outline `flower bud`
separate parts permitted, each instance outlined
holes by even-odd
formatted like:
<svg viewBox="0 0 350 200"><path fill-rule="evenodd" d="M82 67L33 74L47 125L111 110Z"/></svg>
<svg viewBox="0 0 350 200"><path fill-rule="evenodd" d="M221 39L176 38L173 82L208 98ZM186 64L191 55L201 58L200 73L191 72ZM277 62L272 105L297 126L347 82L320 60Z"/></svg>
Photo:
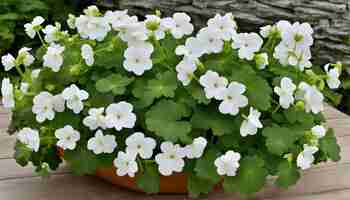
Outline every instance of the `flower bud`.
<svg viewBox="0 0 350 200"><path fill-rule="evenodd" d="M268 54L266 53L259 53L261 54L256 54L254 59L255 59L256 64L259 70L260 69L265 69L266 67L269 63L268 58Z"/></svg>
<svg viewBox="0 0 350 200"><path fill-rule="evenodd" d="M45 87L48 91L52 91L56 88L55 85L51 84L47 84Z"/></svg>
<svg viewBox="0 0 350 200"><path fill-rule="evenodd" d="M73 14L69 14L68 16L67 23L69 28L74 29L76 28L75 24L76 18Z"/></svg>
<svg viewBox="0 0 350 200"><path fill-rule="evenodd" d="M69 71L71 75L76 76L80 74L82 67L80 64L78 64L71 66L71 68L69 70Z"/></svg>
<svg viewBox="0 0 350 200"><path fill-rule="evenodd" d="M297 105L295 106L297 110L304 110L305 108L305 103L303 101L299 101L295 104Z"/></svg>
<svg viewBox="0 0 350 200"><path fill-rule="evenodd" d="M96 6L92 5L94 6L89 6L86 10L85 8L83 12L87 15L90 16L96 16L94 17L98 16L102 15L101 14L99 10Z"/></svg>

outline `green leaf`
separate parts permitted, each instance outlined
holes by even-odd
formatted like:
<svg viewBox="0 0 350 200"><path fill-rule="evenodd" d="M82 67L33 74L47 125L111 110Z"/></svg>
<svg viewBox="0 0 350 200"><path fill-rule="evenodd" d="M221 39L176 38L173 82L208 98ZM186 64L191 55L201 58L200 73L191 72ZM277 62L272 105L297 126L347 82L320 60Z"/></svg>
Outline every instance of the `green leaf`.
<svg viewBox="0 0 350 200"><path fill-rule="evenodd" d="M221 136L227 134L232 134L236 131L238 131L239 124L235 122L238 122L235 118L230 116L224 115L220 113L216 110L208 108L204 108L200 109L196 109L191 119L191 123L193 127L193 128L200 129L208 130L211 129L214 135Z"/></svg>
<svg viewBox="0 0 350 200"><path fill-rule="evenodd" d="M77 115L70 111L69 111L67 107L66 110L63 112L56 112L55 114L55 118L51 121L46 121L45 123L49 124L50 127L56 129L64 127L66 124L67 126L67 122L73 127L79 127L80 125L80 117L82 116Z"/></svg>
<svg viewBox="0 0 350 200"><path fill-rule="evenodd" d="M154 163L147 163L144 165L144 169L143 173L139 173L136 177L136 182L137 186L145 192L149 194L156 193L158 193L160 189L160 176L159 174L157 165Z"/></svg>
<svg viewBox="0 0 350 200"><path fill-rule="evenodd" d="M313 114L309 113L304 112L306 111L296 109L295 107L291 108L287 109L289 110L284 110L284 115L288 121L289 122L293 124L297 122L299 122L299 123L312 126L314 121L314 119Z"/></svg>
<svg viewBox="0 0 350 200"><path fill-rule="evenodd" d="M209 192L211 192L215 184L205 179L203 179L193 174L191 174L188 178L187 184L187 188L190 196L194 198L198 198L201 194L209 194Z"/></svg>
<svg viewBox="0 0 350 200"><path fill-rule="evenodd" d="M145 78L137 79L133 85L132 93L134 97L138 98L137 99L134 104L138 108L143 108L147 107L152 104L155 99L162 97L174 97L175 95L175 91L177 88L177 81L176 74L173 72L168 71L163 73L158 73L155 79L148 80Z"/></svg>
<svg viewBox="0 0 350 200"><path fill-rule="evenodd" d="M240 166L238 172L236 176L231 177L225 176L223 186L225 192L238 192L245 195L250 195L257 192L264 186L268 173L267 169L265 169L264 165L264 161L260 158L256 156L251 156L243 158L240 162Z"/></svg>
<svg viewBox="0 0 350 200"><path fill-rule="evenodd" d="M134 107L140 108L144 108L150 106L153 102L155 98L153 94L148 90L147 89L147 80L143 79L138 79L134 82L132 92L133 96L137 98L137 100L132 104L136 106Z"/></svg>
<svg viewBox="0 0 350 200"><path fill-rule="evenodd" d="M126 90L126 86L127 86L132 83L132 82L134 79L132 76L131 78L123 76L119 74L112 74L107 77L102 79L99 79L96 83L96 90L102 93L112 92L115 95L120 95L124 94Z"/></svg>
<svg viewBox="0 0 350 200"><path fill-rule="evenodd" d="M168 71L164 73L158 73L156 79L149 80L148 83L147 89L151 94L153 96L156 98L163 97L161 96L168 97L174 97L175 95L175 91L177 88L177 82L176 73L169 71Z"/></svg>
<svg viewBox="0 0 350 200"><path fill-rule="evenodd" d="M214 148L207 148L207 149L203 156L197 160L195 165L194 172L195 170L197 176L202 179L207 180L214 184L218 183L221 179L221 177L217 174L216 167L214 164L214 163L216 159L220 154L219 150L213 147Z"/></svg>
<svg viewBox="0 0 350 200"><path fill-rule="evenodd" d="M206 98L205 93L202 87L196 82L195 82L185 87L188 92L199 104L203 104L208 105L211 101L211 100Z"/></svg>
<svg viewBox="0 0 350 200"><path fill-rule="evenodd" d="M289 149L293 147L294 142L298 139L298 134L296 133L292 130L291 129L277 126L272 126L274 127L267 127L263 129L262 133L266 138L266 145L269 151L270 152L277 155L281 155L286 152L288 152Z"/></svg>
<svg viewBox="0 0 350 200"><path fill-rule="evenodd" d="M38 152L33 152L31 158L32 163L34 166L38 166L40 168L43 162L47 163L52 170L56 170L62 162L62 161L61 157L57 154L57 149L55 145L48 147L50 146L41 146L41 147Z"/></svg>
<svg viewBox="0 0 350 200"><path fill-rule="evenodd" d="M337 143L336 137L335 137L333 129L329 129L326 135L327 136L325 136L319 140L319 144L320 150L326 154L332 161L338 161L341 159L340 154L340 148L338 144Z"/></svg>
<svg viewBox="0 0 350 200"><path fill-rule="evenodd" d="M126 43L125 43L118 38L120 37L114 37L113 34L109 34L102 43L98 43L98 44L94 51L95 51L95 61L94 65L98 67L102 67L106 69L114 69L117 71L125 70L123 68L124 54L123 56L124 51L127 47Z"/></svg>
<svg viewBox="0 0 350 200"><path fill-rule="evenodd" d="M234 70L232 72L231 81L237 81L244 84L247 88L247 90L245 93L249 100L249 104L258 109L264 111L268 110L271 106L272 96L272 89L269 84L267 80L255 73L251 66L246 64L242 64L242 65L235 66Z"/></svg>
<svg viewBox="0 0 350 200"><path fill-rule="evenodd" d="M148 129L164 139L169 141L176 142L179 140L186 142L190 141L190 137L188 135L191 130L191 124L186 121L181 121L181 118L188 117L190 113L188 112L187 107L183 105L170 100L160 100L156 105L152 106L146 114L146 124Z"/></svg>
<svg viewBox="0 0 350 200"><path fill-rule="evenodd" d="M66 150L64 153L64 160L66 160L69 164L71 168L73 173L77 175L93 175L98 167L103 167L107 166L113 162L113 156L111 155L107 155L105 154L97 156L93 152L86 149L86 146L78 146L74 151Z"/></svg>
<svg viewBox="0 0 350 200"><path fill-rule="evenodd" d="M15 148L15 152L14 157L17 163L23 167L27 165L30 159L32 152L32 150L26 146L26 145L19 142L16 142Z"/></svg>
<svg viewBox="0 0 350 200"><path fill-rule="evenodd" d="M300 174L295 163L289 163L286 159L279 164L278 169L277 175L278 177L275 183L278 186L283 188L287 188L292 185L296 184L296 183L300 177Z"/></svg>

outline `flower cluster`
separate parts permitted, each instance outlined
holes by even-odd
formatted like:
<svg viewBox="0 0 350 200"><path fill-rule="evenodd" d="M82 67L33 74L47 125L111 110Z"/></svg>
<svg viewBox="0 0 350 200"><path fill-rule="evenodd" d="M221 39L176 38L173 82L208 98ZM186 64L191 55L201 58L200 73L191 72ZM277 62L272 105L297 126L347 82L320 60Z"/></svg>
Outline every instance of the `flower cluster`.
<svg viewBox="0 0 350 200"><path fill-rule="evenodd" d="M328 90L340 87L339 79L342 69L340 64L326 64L324 73L314 72L311 68L312 27L306 23L280 21L276 25L262 27L260 33L239 33L232 13L218 14L208 20L207 25L195 34L190 16L185 13L175 13L170 17L162 17L160 12L145 16L145 20L129 15L127 10L100 12L96 6L90 6L79 16L70 15L67 24L72 30L64 31L59 24L42 26L45 20L38 16L32 22L25 25L27 35L31 38L39 37L43 46L37 49L21 48L16 58L9 53L0 58L6 71L17 70L21 77L20 82L3 78L1 90L3 106L13 111L11 129L17 134L16 155L17 162L24 165L30 161L39 169L56 169L63 158L72 164L72 169L79 174L91 174L101 167L115 167L117 176L129 176L135 179L139 188L149 192L157 192L160 188L150 188L148 184L159 185L159 176L169 176L179 173L186 173L189 179L188 190L193 196L208 192L222 180L225 190L230 191L236 188L242 193L258 192L269 175L277 175L276 185L284 187L294 184L299 176L298 168L305 169L328 159L339 161L339 149L333 131L324 127L323 109L325 100L332 97ZM61 158L54 153L57 147L65 152ZM249 191L238 189L250 187Z"/></svg>

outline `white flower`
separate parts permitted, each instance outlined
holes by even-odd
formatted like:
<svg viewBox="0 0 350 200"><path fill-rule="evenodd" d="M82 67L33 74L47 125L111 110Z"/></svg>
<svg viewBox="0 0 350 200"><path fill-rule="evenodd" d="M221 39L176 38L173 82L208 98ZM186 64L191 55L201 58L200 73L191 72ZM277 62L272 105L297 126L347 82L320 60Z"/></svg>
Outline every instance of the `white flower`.
<svg viewBox="0 0 350 200"><path fill-rule="evenodd" d="M265 38L268 38L270 34L273 27L274 26L269 25L265 25L267 26L260 27L260 35Z"/></svg>
<svg viewBox="0 0 350 200"><path fill-rule="evenodd" d="M39 133L37 130L29 128L28 129L27 127L20 130L17 135L17 139L23 144L24 144L29 148L35 152L38 152L39 150L40 144L40 140Z"/></svg>
<svg viewBox="0 0 350 200"><path fill-rule="evenodd" d="M299 154L297 158L297 166L301 168L303 170L307 169L311 167L315 159L313 155L314 154L318 151L318 148L315 146L310 146L306 144L304 144L304 150L301 152Z"/></svg>
<svg viewBox="0 0 350 200"><path fill-rule="evenodd" d="M124 41L128 43L129 46L134 46L140 43L144 43L148 38L149 32L144 22L137 22L135 23L127 24L122 27L121 26L122 30L119 33L120 38Z"/></svg>
<svg viewBox="0 0 350 200"><path fill-rule="evenodd" d="M276 86L274 89L274 91L279 97L279 104L280 104L282 108L287 109L291 106L290 105L294 103L294 99L293 95L295 90L296 90L296 86L291 79L287 77L283 77L281 80L280 87Z"/></svg>
<svg viewBox="0 0 350 200"><path fill-rule="evenodd" d="M238 169L240 165L239 162L241 155L238 153L231 150L229 151L228 151L223 155L217 158L214 163L217 168L217 173L222 176L226 175L227 176L236 176L237 169Z"/></svg>
<svg viewBox="0 0 350 200"><path fill-rule="evenodd" d="M136 16L130 16L127 14L128 10L118 10L116 11L107 11L105 14L105 19L111 24L113 29L117 31L119 31L126 25L136 23L138 20Z"/></svg>
<svg viewBox="0 0 350 200"><path fill-rule="evenodd" d="M156 154L155 160L158 165L159 172L164 176L169 176L174 172L182 172L185 163L183 158L186 156L186 151L182 148L181 148L179 144L175 144L175 145L171 142L163 142L160 147L162 152L157 155Z"/></svg>
<svg viewBox="0 0 350 200"><path fill-rule="evenodd" d="M89 95L85 90L81 90L74 84L71 85L63 90L62 95L63 99L66 100L67 104L67 107L72 110L76 114L80 113L83 109L84 105L82 101L88 99Z"/></svg>
<svg viewBox="0 0 350 200"><path fill-rule="evenodd" d="M164 26L168 29L170 29L170 31L174 38L179 39L183 37L185 35L191 35L194 29L193 25L191 23L191 18L185 13L179 12L181 13L175 13L172 18L168 17L163 19Z"/></svg>
<svg viewBox="0 0 350 200"><path fill-rule="evenodd" d="M186 86L189 85L191 81L193 78L194 72L196 71L197 67L196 63L194 61L184 58L176 67L178 81L179 79L185 87Z"/></svg>
<svg viewBox="0 0 350 200"><path fill-rule="evenodd" d="M47 43L50 43L58 41L61 33L60 31L61 27L62 26L58 23L56 23L56 26L50 25L48 25L42 30L45 35L45 37L44 38Z"/></svg>
<svg viewBox="0 0 350 200"><path fill-rule="evenodd" d="M140 155L141 158L145 159L149 159L151 158L153 154L153 150L154 150L156 146L156 142L153 138L147 137L142 133L140 132L136 132L130 136L125 140L125 144L127 145L126 150L126 152L131 153L138 155Z"/></svg>
<svg viewBox="0 0 350 200"><path fill-rule="evenodd" d="M210 99L214 97L214 98L219 100L223 99L223 94L226 89L226 87L228 83L227 79L224 77L220 77L218 73L210 70L208 70L205 74L200 77L199 82L204 88L205 93L207 98Z"/></svg>
<svg viewBox="0 0 350 200"><path fill-rule="evenodd" d="M63 55L62 55L65 49L66 48L58 44L51 43L51 44L48 48L46 53L43 57L44 63L43 61L43 66L51 68L53 72L58 72L63 63Z"/></svg>
<svg viewBox="0 0 350 200"><path fill-rule="evenodd" d="M106 129L106 122L104 114L104 109L103 107L101 108L90 108L88 112L89 116L85 117L83 120L83 124L88 127L89 127L90 130L95 130L98 128Z"/></svg>
<svg viewBox="0 0 350 200"><path fill-rule="evenodd" d="M40 26L45 20L45 19L40 16L36 16L31 23L27 23L24 25L25 31L28 36L33 39L35 37L36 33L36 32Z"/></svg>
<svg viewBox="0 0 350 200"><path fill-rule="evenodd" d="M176 55L182 55L186 58L192 60L196 60L201 56L203 55L205 49L203 45L204 45L202 41L198 39L193 37L190 37L186 39L185 45L179 45L175 50Z"/></svg>
<svg viewBox="0 0 350 200"><path fill-rule="evenodd" d="M153 46L148 43L145 43L148 45L136 46L132 46L127 48L124 53L125 61L124 59L123 65L126 70L130 72L132 72L139 76L143 74L146 71L152 69L152 62L151 55L153 51Z"/></svg>
<svg viewBox="0 0 350 200"><path fill-rule="evenodd" d="M238 52L238 54L239 58L244 59L251 60L254 58L254 54L259 51L263 43L263 41L261 37L258 34L254 33L242 33L238 34L235 34L232 39L233 39L232 48L235 49L239 49Z"/></svg>
<svg viewBox="0 0 350 200"><path fill-rule="evenodd" d="M290 51L291 52L293 51L289 49L284 43L281 43L277 45L274 50L273 57L279 60L280 63L284 66L288 65L290 63L288 63L289 61L288 60L290 55Z"/></svg>
<svg viewBox="0 0 350 200"><path fill-rule="evenodd" d="M146 15L145 23L148 30L154 35L156 40L159 40L164 38L165 37L165 33L166 27L165 27L163 22L162 22L161 18L155 15Z"/></svg>
<svg viewBox="0 0 350 200"><path fill-rule="evenodd" d="M232 13L228 13L223 16L219 15L221 14L216 14L215 17L212 18L208 20L207 24L209 29L215 29L218 37L223 40L228 41L229 41L236 32L236 30L237 26L235 21L234 21Z"/></svg>
<svg viewBox="0 0 350 200"><path fill-rule="evenodd" d="M288 63L289 64L297 67L302 71L304 71L305 68L309 68L312 67L312 63L310 62L311 56L311 52L310 48L304 48L296 47L293 52L289 52Z"/></svg>
<svg viewBox="0 0 350 200"><path fill-rule="evenodd" d="M9 78L5 78L2 80L1 91L2 99L2 103L5 108L13 108L15 105L14 92L13 87L13 83L12 85Z"/></svg>
<svg viewBox="0 0 350 200"><path fill-rule="evenodd" d="M247 118L242 123L240 129L240 133L242 137L245 137L249 135L255 135L257 132L258 128L262 128L263 126L259 119L261 115L261 113L257 110L251 107L250 108L250 112Z"/></svg>
<svg viewBox="0 0 350 200"><path fill-rule="evenodd" d="M185 146L186 156L186 157L190 159L199 158L201 157L206 147L208 142L207 141L204 137L199 137L194 139L192 144Z"/></svg>
<svg viewBox="0 0 350 200"><path fill-rule="evenodd" d="M136 116L133 112L133 105L124 101L120 101L122 102L110 104L106 109L106 124L108 128L113 128L113 127L118 131L122 130L124 128L133 128L135 124L136 120Z"/></svg>
<svg viewBox="0 0 350 200"><path fill-rule="evenodd" d="M76 146L76 144L80 139L80 133L71 126L69 125L67 125L62 128L56 130L55 132L55 136L58 140L59 141L55 144L59 147L65 150L67 149L72 150L74 150Z"/></svg>
<svg viewBox="0 0 350 200"><path fill-rule="evenodd" d="M21 82L20 87L21 92L23 93L27 93L29 88L29 83L25 82Z"/></svg>
<svg viewBox="0 0 350 200"><path fill-rule="evenodd" d="M298 96L298 99L304 100L305 104L305 108L306 112L310 112L310 111L315 114L319 113L319 112L323 111L324 108L323 103L324 97L322 93L314 86L311 86L304 82L299 83L299 87L301 95Z"/></svg>
<svg viewBox="0 0 350 200"><path fill-rule="evenodd" d="M286 44L290 47L295 47L295 46L304 48L307 47L311 46L313 43L313 36L312 38L313 30L309 23L304 23L300 24L299 22L295 22L292 26L290 26L282 32L282 42Z"/></svg>
<svg viewBox="0 0 350 200"><path fill-rule="evenodd" d="M242 84L237 82L231 82L228 87L224 90L223 95L223 101L220 103L219 107L219 111L224 114L227 114L236 115L239 113L239 109L248 105L248 98L242 94L246 91L246 86Z"/></svg>
<svg viewBox="0 0 350 200"><path fill-rule="evenodd" d="M266 53L259 53L261 54L256 54L254 58L257 66L260 69L265 69L266 67L269 63L268 58L268 54Z"/></svg>
<svg viewBox="0 0 350 200"><path fill-rule="evenodd" d="M38 78L40 74L41 70L42 69L34 69L31 73L31 78L34 79Z"/></svg>
<svg viewBox="0 0 350 200"><path fill-rule="evenodd" d="M311 133L319 139L325 136L326 134L326 130L323 126L319 125L314 126L311 130Z"/></svg>
<svg viewBox="0 0 350 200"><path fill-rule="evenodd" d="M103 135L103 131L99 130L95 133L95 135L94 137L89 139L87 145L87 149L88 149L94 152L94 154L108 153L112 153L117 146L116 139L117 138L113 135Z"/></svg>
<svg viewBox="0 0 350 200"><path fill-rule="evenodd" d="M34 61L35 60L34 56L33 56L28 52L32 49L30 48L24 47L20 49L18 53L18 58L21 64L23 64L25 66L30 66Z"/></svg>
<svg viewBox="0 0 350 200"><path fill-rule="evenodd" d="M42 92L41 92L33 98L33 104L32 111L35 115L36 113L36 120L40 123L44 122L46 119L51 120L53 120L55 116L55 114L53 102L53 95L48 92L44 91Z"/></svg>
<svg viewBox="0 0 350 200"><path fill-rule="evenodd" d="M81 37L85 39L88 39L100 41L104 40L107 34L111 29L111 28L107 20L103 17L89 16L85 15L81 15L75 19L75 25L77 28L77 30Z"/></svg>
<svg viewBox="0 0 350 200"><path fill-rule="evenodd" d="M278 31L279 31L281 36L291 29L292 25L289 21L284 20L280 20L282 21L278 21L276 24L276 27Z"/></svg>
<svg viewBox="0 0 350 200"><path fill-rule="evenodd" d="M205 28L201 29L197 35L197 39L201 42L203 46L202 47L205 51L207 53L218 53L222 51L223 49L224 42L223 41L219 36L217 29L216 29Z"/></svg>
<svg viewBox="0 0 350 200"><path fill-rule="evenodd" d="M339 79L340 74L337 68L329 69L330 64L326 64L324 67L325 72L327 73L327 77L326 81L329 87L329 88L334 89L340 88L339 87L341 83L341 81Z"/></svg>
<svg viewBox="0 0 350 200"><path fill-rule="evenodd" d="M63 94L56 94L58 95L54 95L52 98L52 101L53 107L56 112L63 112L65 109L65 100L62 95Z"/></svg>
<svg viewBox="0 0 350 200"><path fill-rule="evenodd" d="M16 66L16 61L14 57L10 54L6 54L8 55L2 56L1 60L3 67L4 65L5 71L9 71L10 70L14 67Z"/></svg>
<svg viewBox="0 0 350 200"><path fill-rule="evenodd" d="M136 160L136 155L131 153L125 153L119 150L117 158L114 161L114 165L116 168L116 172L118 176L123 176L127 175L130 177L134 177L136 172L138 171L138 166Z"/></svg>
<svg viewBox="0 0 350 200"><path fill-rule="evenodd" d="M93 65L94 61L94 53L92 47L88 44L83 44L81 47L81 55L82 57L85 61L86 65L91 66Z"/></svg>

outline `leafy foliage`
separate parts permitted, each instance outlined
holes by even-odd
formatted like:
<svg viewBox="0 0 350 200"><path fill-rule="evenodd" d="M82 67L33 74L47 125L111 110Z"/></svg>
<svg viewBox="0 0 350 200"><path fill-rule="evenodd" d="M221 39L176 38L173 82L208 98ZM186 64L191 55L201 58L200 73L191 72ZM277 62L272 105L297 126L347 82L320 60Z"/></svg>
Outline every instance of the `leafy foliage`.
<svg viewBox="0 0 350 200"><path fill-rule="evenodd" d="M325 137L321 138L319 142L321 151L325 153L330 159L334 161L338 161L341 159L340 154L340 149L339 145L338 145L334 134L333 129L329 129Z"/></svg>
<svg viewBox="0 0 350 200"><path fill-rule="evenodd" d="M64 154L64 159L71 165L72 171L74 174L79 175L89 174L91 175L95 173L97 168L100 167L111 167L111 165L113 158L111 155L103 155L98 156L94 154L93 153L82 146L77 149L73 151L65 151Z"/></svg>
<svg viewBox="0 0 350 200"><path fill-rule="evenodd" d="M295 184L300 177L300 174L295 163L290 163L286 160L284 160L284 161L280 163L278 167L278 171L277 175L278 177L276 180L275 184L280 187L285 188Z"/></svg>
<svg viewBox="0 0 350 200"><path fill-rule="evenodd" d="M262 133L266 138L266 145L269 151L274 154L278 155L282 155L283 153L288 152L289 149L292 148L294 143L298 138L294 131L290 129L282 127L275 126L273 127L265 127Z"/></svg>
<svg viewBox="0 0 350 200"><path fill-rule="evenodd" d="M268 171L264 166L264 162L261 158L254 156L256 157L247 157L243 158L240 162L240 167L237 175L233 177L225 177L223 185L225 192L238 192L242 194L247 195L254 193L260 190L265 184L266 176L268 175Z"/></svg>
<svg viewBox="0 0 350 200"><path fill-rule="evenodd" d="M150 194L153 193L158 193L160 189L160 174L159 176L157 165L156 167L155 163L145 163L144 167L144 171L137 176L136 179L137 186L144 191Z"/></svg>
<svg viewBox="0 0 350 200"><path fill-rule="evenodd" d="M224 42L223 50L219 53L206 53L196 61L196 71L188 75L190 82L186 87L179 79L178 65L182 57L175 54L175 49L188 38L176 39L166 30L164 39L157 40L151 35L146 42L154 46L150 57L153 66L142 75L136 75L125 69L127 42L123 41L118 30L111 30L103 41L89 40L71 32L56 42L64 47L63 64L58 72L53 72L49 67L43 67L43 56L47 51L47 43L36 50L36 60L31 66L26 68L21 80L12 81L15 85L14 93L16 104L13 110L10 132L14 133L26 126L38 130L40 139L40 149L37 153L18 141L15 147L15 158L20 165L24 166L31 162L35 165L38 173L47 174L47 166L54 171L65 158L76 175L93 174L99 167L112 167L113 161L120 151L124 151L127 145L125 141L132 133L141 132L147 137L152 137L157 143L151 158L144 160L137 156L138 171L135 178L137 187L148 193L157 193L160 189L160 175L158 164L154 161L157 154L161 152L160 144L166 140L183 147L193 143L193 138L204 137L207 143L202 155L196 159L185 157L184 171L188 175L187 188L191 196L196 197L207 194L223 181L223 186L226 192L237 192L249 196L259 191L264 185L268 175L277 176L276 185L285 188L296 183L300 176L296 159L297 155L302 151L304 144L318 145L320 151L315 154L315 164L328 159L335 161L340 159L340 150L332 130L328 131L326 136L315 142L310 133L311 127L325 123L323 115L305 111L305 100L299 100L293 92L296 101L287 109L281 108L278 95L273 92L274 86L280 86L280 80L284 77L289 77L296 85L303 81L319 87L313 78L291 66L284 67L275 60L272 54L274 46L265 45L260 53L267 52L270 64L264 69L258 69L256 60L240 59L237 50L233 49L229 41ZM116 151L108 154L103 153L97 155L86 147L96 130L90 130L83 122L89 114L89 108L104 108L121 101L132 103L136 121L135 126L116 131L115 129L103 127L103 134L114 135L118 146ZM89 93L89 99L82 101L83 109L78 115L71 111L68 100L64 100L65 110L61 112L56 111L54 119L38 123L32 109L34 97L40 92L45 91L57 96L72 83ZM243 95L248 98L248 105L239 109L238 115L223 114L220 105L223 101L232 101L233 107L237 103L228 97L208 99L200 79L208 70L213 70L230 83L235 81L245 85L246 89ZM55 131L69 124L81 134L74 150L65 150L63 158L57 155ZM229 151L234 151L240 154L236 176L222 176L218 174L217 159ZM256 127L254 135L242 136L243 126L255 126L256 119L251 119L252 107L260 112L258 117L264 127ZM89 44L93 50L94 65L89 66L83 61L81 48L82 44ZM41 2L22 9L31 13L35 10L46 10L42 15L46 17L49 13L49 7L46 1L30 0L30 2ZM9 22L19 19L19 14L9 12L2 15L0 10L0 22L5 19ZM23 80L29 83L28 92L23 92L19 85ZM42 69L37 78L31 78L32 69ZM334 93L324 90L325 95L337 99Z"/></svg>
<svg viewBox="0 0 350 200"><path fill-rule="evenodd" d="M150 108L150 110L146 114L146 123L147 127L150 131L154 131L157 135L162 137L167 140L175 142L179 140L186 142L190 140L189 134L191 130L191 125L189 122L181 120L181 118L190 116L188 110L185 105L177 103L173 101L169 100L160 100L157 104ZM166 111L168 112L163 112Z"/></svg>

